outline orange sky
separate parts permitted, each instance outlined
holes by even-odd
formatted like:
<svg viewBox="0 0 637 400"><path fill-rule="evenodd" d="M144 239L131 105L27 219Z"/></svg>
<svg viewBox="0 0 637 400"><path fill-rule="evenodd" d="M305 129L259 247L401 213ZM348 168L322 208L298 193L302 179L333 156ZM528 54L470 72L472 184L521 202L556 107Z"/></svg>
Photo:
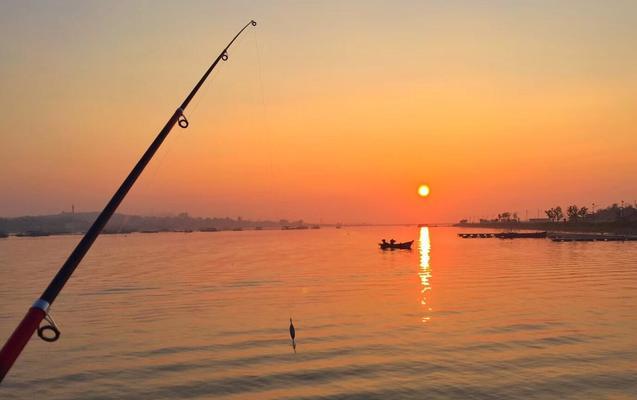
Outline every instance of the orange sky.
<svg viewBox="0 0 637 400"><path fill-rule="evenodd" d="M438 222L491 215L506 210L537 216L537 210L560 204L601 205L637 199L634 182L637 171L635 113L637 102L637 3L631 2L403 2L226 2L135 2L3 2L0 6L0 106L3 111L0 153L0 217L66 211L74 204L79 211L100 210L162 126L212 60L241 26L252 18L260 22L231 49L229 61L220 66L186 112L191 124L187 130L175 129L121 207L120 212L154 214L187 211L194 215L343 222ZM431 185L432 195L423 201L415 192L422 181Z"/></svg>

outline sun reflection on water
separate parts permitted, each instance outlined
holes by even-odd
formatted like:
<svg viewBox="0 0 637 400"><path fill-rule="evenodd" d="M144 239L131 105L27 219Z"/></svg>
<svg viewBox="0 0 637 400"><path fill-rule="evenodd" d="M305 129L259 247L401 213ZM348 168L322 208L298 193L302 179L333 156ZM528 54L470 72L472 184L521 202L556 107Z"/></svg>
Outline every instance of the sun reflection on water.
<svg viewBox="0 0 637 400"><path fill-rule="evenodd" d="M428 303L431 287L430 278L431 278L430 255L431 245L428 227L421 227L420 230L419 244L420 262L419 274L422 286L421 294L422 292L421 303L426 308L427 312L432 310ZM431 317L426 315L422 319L423 322L428 322Z"/></svg>

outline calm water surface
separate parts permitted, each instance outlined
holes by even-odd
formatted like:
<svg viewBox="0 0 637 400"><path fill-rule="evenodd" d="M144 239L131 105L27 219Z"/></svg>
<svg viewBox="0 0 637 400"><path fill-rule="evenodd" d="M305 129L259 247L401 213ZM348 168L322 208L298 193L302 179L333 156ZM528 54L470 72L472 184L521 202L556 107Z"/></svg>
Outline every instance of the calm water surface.
<svg viewBox="0 0 637 400"><path fill-rule="evenodd" d="M102 235L54 305L53 314L63 333L59 341L50 345L34 337L0 389L2 399L173 399L236 398L247 399L322 398L394 399L637 399L637 243L556 243L546 240L458 239L454 228L374 228L268 231ZM0 341L4 341L78 241L78 236L0 239ZM416 241L414 250L381 252L375 244L382 237ZM297 330L297 353L292 350L288 332L288 317L293 316Z"/></svg>

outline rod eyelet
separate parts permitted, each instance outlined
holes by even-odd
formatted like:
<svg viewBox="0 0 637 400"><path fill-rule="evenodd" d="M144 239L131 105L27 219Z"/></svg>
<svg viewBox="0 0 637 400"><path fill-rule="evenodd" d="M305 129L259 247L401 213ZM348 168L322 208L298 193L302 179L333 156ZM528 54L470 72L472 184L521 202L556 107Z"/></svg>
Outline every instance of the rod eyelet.
<svg viewBox="0 0 637 400"><path fill-rule="evenodd" d="M257 24L257 22L253 20L251 20L251 24L252 26L256 26Z"/></svg>
<svg viewBox="0 0 637 400"><path fill-rule="evenodd" d="M61 335L61 332L52 317L48 311L44 318L47 324L43 326L39 326L37 329L37 333L39 337L43 340L47 342L54 342L58 340ZM52 333L52 336L46 332L49 331Z"/></svg>
<svg viewBox="0 0 637 400"><path fill-rule="evenodd" d="M38 336L43 340L47 342L54 342L58 340L61 334L61 333L58 328L52 325L44 325L46 326L38 327L37 332ZM45 332L50 331L51 331L53 335L54 336L48 336L50 335Z"/></svg>
<svg viewBox="0 0 637 400"><path fill-rule="evenodd" d="M181 115L178 120L178 125L183 129L187 128L189 125L189 123L185 116Z"/></svg>
<svg viewBox="0 0 637 400"><path fill-rule="evenodd" d="M221 58L223 61L227 61L228 60L228 56L227 52L224 52L221 57Z"/></svg>

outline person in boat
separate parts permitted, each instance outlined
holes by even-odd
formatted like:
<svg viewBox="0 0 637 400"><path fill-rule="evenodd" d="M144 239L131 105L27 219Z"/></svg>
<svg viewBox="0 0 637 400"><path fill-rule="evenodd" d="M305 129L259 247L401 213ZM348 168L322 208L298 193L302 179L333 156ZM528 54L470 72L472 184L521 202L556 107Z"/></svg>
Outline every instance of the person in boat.
<svg viewBox="0 0 637 400"><path fill-rule="evenodd" d="M381 243L383 246L387 246L389 243L385 240L387 239L382 239Z"/></svg>
<svg viewBox="0 0 637 400"><path fill-rule="evenodd" d="M391 244L389 245L393 245L397 242L392 238L389 243Z"/></svg>

